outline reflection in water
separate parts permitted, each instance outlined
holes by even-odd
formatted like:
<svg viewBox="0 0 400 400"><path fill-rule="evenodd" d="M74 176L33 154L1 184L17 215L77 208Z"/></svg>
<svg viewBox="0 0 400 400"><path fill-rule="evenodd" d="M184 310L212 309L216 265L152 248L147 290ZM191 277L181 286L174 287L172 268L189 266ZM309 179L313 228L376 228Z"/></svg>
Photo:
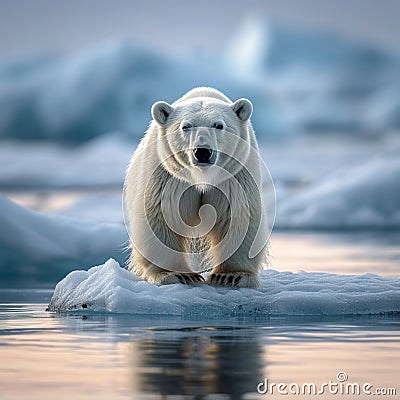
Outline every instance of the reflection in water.
<svg viewBox="0 0 400 400"><path fill-rule="evenodd" d="M132 390L137 393L148 393L165 395L191 395L198 399L205 399L208 394L224 394L231 400L242 399L244 394L254 392L263 375L263 347L257 335L251 338L247 337L228 337L213 331L212 335L190 336L183 336L177 340L161 340L155 337L145 339L133 344L134 349L133 353L135 366L132 370L133 374L138 374L138 379L132 379L139 385Z"/></svg>
<svg viewBox="0 0 400 400"><path fill-rule="evenodd" d="M336 376L339 371L345 371L353 382L370 382L376 387L392 387L398 385L398 366L400 362L400 316L342 317L311 318L299 317L250 318L226 320L202 320L192 321L174 317L138 317L123 315L99 315L88 312L77 314L57 314L44 312L46 304L16 304L18 293L11 294L0 291L0 399L28 398L34 400L90 399L103 400L130 399L207 400L263 399L271 396L256 394L257 384L266 378L274 382L296 383L313 382L318 385ZM359 399L360 397L345 396L347 400ZM296 399L310 400L306 397L296 396ZM11 300L5 304L5 296ZM336 397L323 397L330 400Z"/></svg>

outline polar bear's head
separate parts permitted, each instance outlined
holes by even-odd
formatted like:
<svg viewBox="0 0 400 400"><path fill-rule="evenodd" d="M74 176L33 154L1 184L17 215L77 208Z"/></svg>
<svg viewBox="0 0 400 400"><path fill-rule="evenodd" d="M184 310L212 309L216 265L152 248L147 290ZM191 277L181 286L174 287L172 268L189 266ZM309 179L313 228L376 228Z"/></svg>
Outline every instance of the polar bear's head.
<svg viewBox="0 0 400 400"><path fill-rule="evenodd" d="M230 171L232 173L245 163L250 150L251 134L254 134L250 122L253 107L250 101L243 98L232 102L221 93L213 89L199 88L192 91L171 105L163 101L156 102L152 108L153 119L158 129L158 153L166 169L175 175L180 171L185 170L191 173L181 175L184 179L195 183L210 181L221 169Z"/></svg>

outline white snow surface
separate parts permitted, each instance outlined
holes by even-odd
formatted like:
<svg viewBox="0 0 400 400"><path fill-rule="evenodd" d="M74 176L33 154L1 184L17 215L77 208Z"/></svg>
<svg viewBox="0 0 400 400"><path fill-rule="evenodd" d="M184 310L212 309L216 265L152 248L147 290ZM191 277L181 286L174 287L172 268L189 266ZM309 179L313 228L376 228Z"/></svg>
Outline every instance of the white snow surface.
<svg viewBox="0 0 400 400"><path fill-rule="evenodd" d="M113 313L124 313L140 315L171 315L188 317L215 318L242 316L303 315L346 315L396 313L400 312L400 278L384 278L374 274L356 275L340 275L324 273L308 273L301 271L297 273L266 270L261 273L262 290L221 287L200 284L191 286L179 284L157 286L140 280L132 273L124 269L113 259L109 259L105 264L93 267L86 271L73 271L57 284L49 306L50 311L64 312L80 310Z"/></svg>

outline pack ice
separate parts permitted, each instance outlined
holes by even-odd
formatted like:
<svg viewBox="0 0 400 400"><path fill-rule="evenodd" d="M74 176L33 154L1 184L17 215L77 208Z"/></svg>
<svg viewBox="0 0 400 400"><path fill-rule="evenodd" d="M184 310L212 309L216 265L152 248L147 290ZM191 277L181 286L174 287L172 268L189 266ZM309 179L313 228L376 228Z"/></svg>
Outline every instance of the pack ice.
<svg viewBox="0 0 400 400"><path fill-rule="evenodd" d="M374 274L354 275L340 275L324 273L308 273L301 271L297 273L265 270L261 274L262 286L260 290L219 287L202 284L191 286L179 284L163 286L156 286L140 280L130 272L124 269L114 259L110 259L103 265L95 266L86 271L73 271L57 284L48 311L67 312L81 310L88 311L135 314L140 315L174 315L178 316L216 318L255 315L286 315L290 316L303 315L317 315L391 314L400 312L400 278L384 278Z"/></svg>

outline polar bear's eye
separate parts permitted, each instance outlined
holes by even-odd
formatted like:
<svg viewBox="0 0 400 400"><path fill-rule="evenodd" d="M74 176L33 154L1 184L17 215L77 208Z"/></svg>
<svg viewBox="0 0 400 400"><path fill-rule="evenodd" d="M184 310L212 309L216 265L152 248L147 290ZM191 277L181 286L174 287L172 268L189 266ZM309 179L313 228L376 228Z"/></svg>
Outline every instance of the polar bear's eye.
<svg viewBox="0 0 400 400"><path fill-rule="evenodd" d="M187 132L191 127L189 124L185 124L187 125L183 125L182 128L183 131Z"/></svg>
<svg viewBox="0 0 400 400"><path fill-rule="evenodd" d="M215 129L222 130L224 127L222 123L215 123L214 126Z"/></svg>

